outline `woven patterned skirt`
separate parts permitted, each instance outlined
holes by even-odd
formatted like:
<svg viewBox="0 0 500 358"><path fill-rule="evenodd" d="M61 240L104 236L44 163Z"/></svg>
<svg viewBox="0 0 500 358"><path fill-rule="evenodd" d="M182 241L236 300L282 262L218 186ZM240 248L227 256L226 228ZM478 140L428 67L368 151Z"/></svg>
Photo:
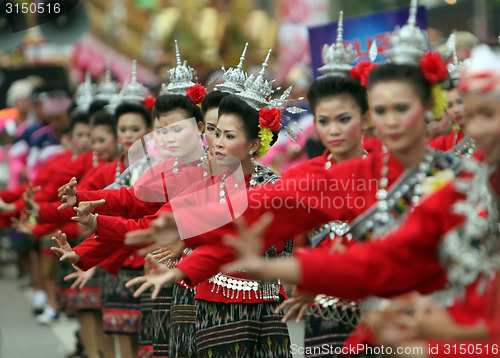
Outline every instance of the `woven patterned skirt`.
<svg viewBox="0 0 500 358"><path fill-rule="evenodd" d="M140 297L140 309L139 332L139 351L138 358L153 358L153 342L154 332L153 313L152 311L153 307L153 303L151 297L152 290L146 290Z"/></svg>
<svg viewBox="0 0 500 358"><path fill-rule="evenodd" d="M168 346L169 340L170 312L172 299L173 285L163 286L156 299L153 300L153 305L152 310L154 326L153 349L153 358L165 358L169 357L169 350Z"/></svg>
<svg viewBox="0 0 500 358"><path fill-rule="evenodd" d="M169 349L169 358L198 358L196 344L196 329L195 325L196 315L196 304L194 298L194 291L179 284L173 284L173 290L172 303L170 313Z"/></svg>
<svg viewBox="0 0 500 358"><path fill-rule="evenodd" d="M279 304L274 302L270 303L229 304L197 300L197 344L199 357L222 358L245 357L245 358L290 357L290 340L287 325L281 322L282 315L275 314L274 310Z"/></svg>
<svg viewBox="0 0 500 358"><path fill-rule="evenodd" d="M82 289L76 288L77 289L65 288L62 291L61 299L64 300L64 306L67 312L90 311L101 311L102 309L101 290L102 282L104 275L104 269L98 268L93 276ZM74 268L70 265L72 272L74 272ZM70 286L74 281L68 281Z"/></svg>
<svg viewBox="0 0 500 358"><path fill-rule="evenodd" d="M331 353L334 349L336 347L342 347L345 341L353 330L353 326L334 320L327 320L322 317L320 317L310 314L305 316L305 336L304 341L306 357L340 357L341 355L332 355ZM324 350L320 349L323 347L334 347L333 349ZM311 352L311 355L306 353Z"/></svg>
<svg viewBox="0 0 500 358"><path fill-rule="evenodd" d="M106 334L138 334L139 330L140 306L140 298L132 297L136 287L126 288L125 283L131 279L143 274L143 268L131 269L133 268L122 267L117 276L112 275L106 272L104 275L102 290L104 313L103 311L104 330Z"/></svg>

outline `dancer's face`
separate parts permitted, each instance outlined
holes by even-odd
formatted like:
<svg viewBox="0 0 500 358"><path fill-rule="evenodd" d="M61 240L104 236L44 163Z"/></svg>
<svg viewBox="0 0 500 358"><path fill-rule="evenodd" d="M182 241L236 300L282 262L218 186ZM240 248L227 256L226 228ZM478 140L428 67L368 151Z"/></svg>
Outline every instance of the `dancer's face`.
<svg viewBox="0 0 500 358"><path fill-rule="evenodd" d="M205 137L209 148L212 148L213 146L218 119L218 107L216 107L208 110L205 114L204 121L205 119Z"/></svg>
<svg viewBox="0 0 500 358"><path fill-rule="evenodd" d="M367 117L362 115L361 110L352 97L347 94L342 94L321 99L316 105L314 113L315 119L315 127L322 142L329 151L336 156L349 158L351 153L359 151L363 129L367 124Z"/></svg>
<svg viewBox="0 0 500 358"><path fill-rule="evenodd" d="M244 129L242 121L236 114L222 114L217 123L217 128L215 134L215 138L213 143L215 155L219 165L227 165L227 159L237 158L242 164L251 158L249 154L250 151L254 152L258 150L260 144L260 140L248 140L247 135Z"/></svg>
<svg viewBox="0 0 500 358"><path fill-rule="evenodd" d="M425 141L426 129L425 113L433 108L429 105L424 105L413 86L407 82L392 80L393 81L379 82L372 87L369 92L369 98L371 115L374 125L379 133L380 137L389 150L404 152L411 150L419 142Z"/></svg>
<svg viewBox="0 0 500 358"><path fill-rule="evenodd" d="M126 113L122 115L118 118L117 129L118 142L122 145L124 152L127 152L132 144L136 141L143 137L149 131L143 118L140 114L131 112L132 113Z"/></svg>
<svg viewBox="0 0 500 358"><path fill-rule="evenodd" d="M186 158L190 157L193 153L198 152L201 147L199 132L203 131L203 124L201 123L195 124L195 120L188 117L187 113L183 110L176 110L160 115L157 121L160 142L163 144L173 157Z"/></svg>
<svg viewBox="0 0 500 358"><path fill-rule="evenodd" d="M464 109L464 100L461 94L458 89L459 88L454 88L448 92L447 97L448 101L448 105L446 111L448 115L453 121L459 125L463 125Z"/></svg>
<svg viewBox="0 0 500 358"><path fill-rule="evenodd" d="M500 103L497 99L493 99L471 95L465 96L465 111L464 122L466 126L466 134L474 139L479 148L483 153L486 161L491 164L498 164L500 161Z"/></svg>
<svg viewBox="0 0 500 358"><path fill-rule="evenodd" d="M71 140L73 144L74 151L77 153L83 153L88 151L91 149L90 126L86 123L76 123L73 128L71 135Z"/></svg>
<svg viewBox="0 0 500 358"><path fill-rule="evenodd" d="M114 159L118 155L117 143L116 139L110 127L105 125L96 125L91 131L92 147L103 160L110 161Z"/></svg>

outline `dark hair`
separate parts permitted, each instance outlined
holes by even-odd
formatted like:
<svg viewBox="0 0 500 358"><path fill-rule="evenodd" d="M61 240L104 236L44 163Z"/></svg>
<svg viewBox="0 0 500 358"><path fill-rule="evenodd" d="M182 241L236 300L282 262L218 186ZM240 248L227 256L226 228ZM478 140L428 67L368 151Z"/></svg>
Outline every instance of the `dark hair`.
<svg viewBox="0 0 500 358"><path fill-rule="evenodd" d="M450 91L458 87L459 83L459 79L457 78L453 79L449 78L442 84L443 89Z"/></svg>
<svg viewBox="0 0 500 358"><path fill-rule="evenodd" d="M314 113L317 105L322 99L333 96L344 95L350 95L360 109L362 114L366 113L368 110L367 90L360 84L360 82L350 78L338 77L330 77L320 78L314 81L311 85L307 93L307 98L312 112Z"/></svg>
<svg viewBox="0 0 500 358"><path fill-rule="evenodd" d="M67 128L67 132L72 132L77 123L81 123L89 125L90 123L90 119L87 113L82 111L74 110L70 115L69 123Z"/></svg>
<svg viewBox="0 0 500 358"><path fill-rule="evenodd" d="M190 100L187 96L181 95L161 95L156 99L154 108L157 118L168 113L179 109L185 111L187 114L188 118L194 117L196 120L196 122L203 122L203 117L200 108Z"/></svg>
<svg viewBox="0 0 500 358"><path fill-rule="evenodd" d="M99 100L96 100L92 101L89 107L88 112L89 117L92 117L93 114L98 111L103 110L105 106L109 104L110 103L106 100L101 100L103 99Z"/></svg>
<svg viewBox="0 0 500 358"><path fill-rule="evenodd" d="M216 90L213 91L208 93L203 99L201 103L201 109L203 117L205 117L207 111L211 109L219 107L220 103L224 97L228 96L230 94L229 93Z"/></svg>
<svg viewBox="0 0 500 358"><path fill-rule="evenodd" d="M219 117L224 114L232 114L236 115L240 118L248 140L253 140L259 138L258 135L260 130L259 123L259 112L253 108L243 100L234 95L228 95L222 99L219 106L218 115ZM273 131L273 138L270 144L272 146L278 138L278 131Z"/></svg>
<svg viewBox="0 0 500 358"><path fill-rule="evenodd" d="M113 116L108 112L104 110L102 110L95 112L91 117L91 125L94 129L97 126L101 125L109 127L111 132L115 138L117 137L116 122Z"/></svg>
<svg viewBox="0 0 500 358"><path fill-rule="evenodd" d="M417 66L394 64L391 63L380 66L372 71L371 71L369 79L369 89L379 82L398 81L406 82L412 85L423 104L428 104L431 98L431 84L425 80L422 73Z"/></svg>
<svg viewBox="0 0 500 358"><path fill-rule="evenodd" d="M151 112L147 109L141 104L137 103L124 102L118 106L115 110L114 117L117 124L119 119L123 115L129 113L134 113L138 114L142 117L147 128L151 127L152 121Z"/></svg>
<svg viewBox="0 0 500 358"><path fill-rule="evenodd" d="M72 94L65 84L59 85L49 85L44 83L34 88L32 95L33 99L38 99L45 96L50 98L65 97L72 98Z"/></svg>
<svg viewBox="0 0 500 358"><path fill-rule="evenodd" d="M71 116L77 107L76 101L72 100L69 107L68 106L67 113L70 118Z"/></svg>

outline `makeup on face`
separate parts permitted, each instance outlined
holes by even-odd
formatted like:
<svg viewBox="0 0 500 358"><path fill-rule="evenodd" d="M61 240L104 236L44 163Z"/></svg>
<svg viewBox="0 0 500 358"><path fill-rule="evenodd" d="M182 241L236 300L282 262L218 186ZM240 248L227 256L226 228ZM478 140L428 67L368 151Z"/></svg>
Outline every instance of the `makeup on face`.
<svg viewBox="0 0 500 358"><path fill-rule="evenodd" d="M115 158L117 154L117 144L116 139L112 132L110 127L105 125L99 125L94 127L91 131L92 147L103 160L109 161Z"/></svg>
<svg viewBox="0 0 500 358"><path fill-rule="evenodd" d="M388 81L376 83L370 90L369 94L371 117L375 127L385 145L392 151L407 150L417 142L425 140L427 125L425 119L426 108L412 85L402 81ZM390 97L387 93L391 93Z"/></svg>
<svg viewBox="0 0 500 358"><path fill-rule="evenodd" d="M448 104L446 112L454 122L460 125L464 124L463 123L464 109L464 100L458 88L453 88L455 89L450 90L447 95L448 99Z"/></svg>
<svg viewBox="0 0 500 358"><path fill-rule="evenodd" d="M157 131L158 135L158 139L162 146L165 146L169 153L174 157L178 157L185 162L190 162L199 158L203 150L199 134L199 129L195 119L190 117L186 119L187 115L184 110L175 110L166 114L160 115L158 119L159 128Z"/></svg>
<svg viewBox="0 0 500 358"><path fill-rule="evenodd" d="M122 146L124 151L126 152L134 142L138 140L145 135L149 131L143 118L140 114L131 112L132 113L126 113L120 116L118 120L117 127L117 131L118 141Z"/></svg>
<svg viewBox="0 0 500 358"><path fill-rule="evenodd" d="M218 161L222 162L218 164L224 164L223 162L227 157L236 158L241 162L244 162L250 159L249 152L251 148L251 144L248 140L240 119L236 114L222 114L217 123L217 128L215 134L215 138L213 143L214 147L214 154Z"/></svg>
<svg viewBox="0 0 500 358"><path fill-rule="evenodd" d="M215 133L217 125L218 117L218 107L216 107L209 109L205 114L204 121L205 119L205 137L209 148L213 148L213 142L215 137Z"/></svg>
<svg viewBox="0 0 500 358"><path fill-rule="evenodd" d="M89 124L83 123L76 123L73 128L71 135L71 139L75 153L82 153L90 150L91 148L90 128Z"/></svg>
<svg viewBox="0 0 500 358"><path fill-rule="evenodd" d="M334 96L323 98L317 104L314 112L315 118L315 127L322 142L332 154L338 156L339 158L348 157L356 151L356 156L361 149L362 125L362 117L361 110L352 97L346 94Z"/></svg>

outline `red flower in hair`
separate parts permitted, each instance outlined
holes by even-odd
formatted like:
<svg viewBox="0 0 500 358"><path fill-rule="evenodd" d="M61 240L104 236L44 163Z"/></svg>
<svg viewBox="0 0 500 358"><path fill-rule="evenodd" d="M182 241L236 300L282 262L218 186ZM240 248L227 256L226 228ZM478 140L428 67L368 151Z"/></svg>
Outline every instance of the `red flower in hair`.
<svg viewBox="0 0 500 358"><path fill-rule="evenodd" d="M270 109L262 108L259 112L259 124L261 128L268 128L272 130L273 131L279 131L281 126L280 123L281 112L278 108L274 108Z"/></svg>
<svg viewBox="0 0 500 358"><path fill-rule="evenodd" d="M449 75L445 61L441 57L438 52L429 52L420 60L420 68L424 77L428 82L432 83L436 83L441 82L447 79Z"/></svg>
<svg viewBox="0 0 500 358"><path fill-rule="evenodd" d="M204 86L200 84L196 84L192 86L187 88L187 96L196 104L200 104L203 99L206 95L206 92Z"/></svg>
<svg viewBox="0 0 500 358"><path fill-rule="evenodd" d="M157 99L153 98L155 97L149 96L145 98L143 102L144 107L148 109L148 110L152 110L154 108L155 100Z"/></svg>
<svg viewBox="0 0 500 358"><path fill-rule="evenodd" d="M354 79L360 81L360 82L363 87L367 87L368 85L368 81L370 73L372 70L378 67L378 65L372 63L368 60L364 60L366 61L361 61L356 64L350 71L350 76Z"/></svg>

